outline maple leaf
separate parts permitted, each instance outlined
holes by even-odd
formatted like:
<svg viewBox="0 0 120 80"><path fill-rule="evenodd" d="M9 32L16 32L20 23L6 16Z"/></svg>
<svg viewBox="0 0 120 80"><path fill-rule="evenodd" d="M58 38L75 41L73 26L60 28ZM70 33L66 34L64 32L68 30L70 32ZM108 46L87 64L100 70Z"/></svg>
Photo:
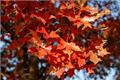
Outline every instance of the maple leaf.
<svg viewBox="0 0 120 80"><path fill-rule="evenodd" d="M65 4L61 4L60 9L61 10L67 9L66 8Z"/></svg>
<svg viewBox="0 0 120 80"><path fill-rule="evenodd" d="M78 55L75 53L73 53L71 57L73 60L78 58Z"/></svg>
<svg viewBox="0 0 120 80"><path fill-rule="evenodd" d="M69 55L70 57L71 55L73 52L73 51L69 49L65 49L64 51L63 49L63 52Z"/></svg>
<svg viewBox="0 0 120 80"><path fill-rule="evenodd" d="M66 47L65 45L66 50L64 52L68 54L70 56L73 52L74 51L81 51L81 48L80 50L79 45L78 47L75 43L71 42L72 43L66 43Z"/></svg>
<svg viewBox="0 0 120 80"><path fill-rule="evenodd" d="M41 59L47 54L47 51L45 49L41 48L38 50L38 58Z"/></svg>
<svg viewBox="0 0 120 80"><path fill-rule="evenodd" d="M90 17L86 16L82 18L82 21L92 22L96 20L95 19L94 17Z"/></svg>
<svg viewBox="0 0 120 80"><path fill-rule="evenodd" d="M64 68L59 69L56 73L55 73L58 78L60 78L64 71Z"/></svg>
<svg viewBox="0 0 120 80"><path fill-rule="evenodd" d="M69 68L68 74L71 78L74 74L74 68L70 69Z"/></svg>
<svg viewBox="0 0 120 80"><path fill-rule="evenodd" d="M64 49L66 46L66 42L62 39L60 39L59 44L58 43L57 49Z"/></svg>
<svg viewBox="0 0 120 80"><path fill-rule="evenodd" d="M86 69L89 74L93 74L95 72L89 67L86 68Z"/></svg>
<svg viewBox="0 0 120 80"><path fill-rule="evenodd" d="M79 6L83 7L81 6L85 6L83 5L88 1L86 0L76 0L76 2Z"/></svg>
<svg viewBox="0 0 120 80"><path fill-rule="evenodd" d="M92 15L96 14L97 12L98 14L98 6L96 7L85 6L81 7L81 8L79 12L84 12L84 11L88 12Z"/></svg>
<svg viewBox="0 0 120 80"><path fill-rule="evenodd" d="M28 50L28 52L31 52L32 54L39 51L34 47L30 47Z"/></svg>
<svg viewBox="0 0 120 80"><path fill-rule="evenodd" d="M69 43L65 42L62 38L60 41L60 43L57 47L57 49L64 49L64 48L66 49L62 51L70 56L73 52L74 51L80 51L82 50L78 47L80 46L78 46L74 43L73 42Z"/></svg>
<svg viewBox="0 0 120 80"><path fill-rule="evenodd" d="M18 45L16 41L17 40L13 40L11 45L7 47L10 49L16 49Z"/></svg>
<svg viewBox="0 0 120 80"><path fill-rule="evenodd" d="M24 23L20 23L19 25L15 26L15 32L17 36L18 34L18 33L22 32L25 28L27 26L23 26L26 24Z"/></svg>
<svg viewBox="0 0 120 80"><path fill-rule="evenodd" d="M97 19L105 15L106 15L110 14L110 10L106 8L104 10L99 13L95 16L95 19Z"/></svg>
<svg viewBox="0 0 120 80"><path fill-rule="evenodd" d="M104 43L105 42L102 43L98 46L95 47L98 49L98 55L102 57L103 57L108 54L111 54L108 52L107 51L104 47L103 49Z"/></svg>
<svg viewBox="0 0 120 80"><path fill-rule="evenodd" d="M87 21L92 22L96 20L105 15L106 15L110 14L110 10L106 8L104 10L98 13L97 14L97 15L89 17L87 17L87 16L82 19L85 21Z"/></svg>
<svg viewBox="0 0 120 80"><path fill-rule="evenodd" d="M75 43L72 42L68 45L71 46L72 50L77 51L81 51L80 47L75 44Z"/></svg>
<svg viewBox="0 0 120 80"><path fill-rule="evenodd" d="M42 44L42 41L41 41L39 36L38 35L36 31L30 29L30 33L31 33L33 37L32 40L39 46L43 45Z"/></svg>
<svg viewBox="0 0 120 80"><path fill-rule="evenodd" d="M17 51L17 55L21 57L23 57L24 51L21 49Z"/></svg>
<svg viewBox="0 0 120 80"><path fill-rule="evenodd" d="M32 14L31 17L35 17L36 18L42 22L44 25L46 23L45 19L40 16L35 16L37 15Z"/></svg>
<svg viewBox="0 0 120 80"><path fill-rule="evenodd" d="M43 33L45 38L48 39L49 38L49 34L48 33L44 27L41 27L41 29L37 30L37 32L42 33Z"/></svg>
<svg viewBox="0 0 120 80"><path fill-rule="evenodd" d="M111 53L107 52L107 50L103 48L102 47L99 51L98 49L98 55L102 57L103 57L108 54L109 54Z"/></svg>
<svg viewBox="0 0 120 80"><path fill-rule="evenodd" d="M36 31L30 29L30 32L35 39L38 40L39 40L39 36L38 36Z"/></svg>
<svg viewBox="0 0 120 80"><path fill-rule="evenodd" d="M102 10L104 11L98 12L98 6L95 8L88 6L86 6L87 0L67 1L59 1L59 8L55 8L53 4L57 5L56 4L57 0L53 0L51 1L46 1L41 4L42 3L34 2L29 2L31 3L25 2L16 2L16 4L15 9L11 4L6 3L7 5L2 7L5 8L5 16L2 16L2 21L3 23L10 22L11 18L10 13L15 13L15 17L12 16L13 22L16 22L15 25L13 23L13 29L17 30L14 32L16 32L15 36L19 34L20 38L22 35L22 38L17 39L13 37L13 41L11 45L10 44L9 49L17 49L18 55L23 55L23 50L21 50L25 43L27 44L28 50L28 51L32 53L37 53L34 55L37 55L39 59L44 58L45 56L45 58L50 65L55 69L53 70L52 68L52 71L56 73L56 75L60 78L63 74L65 70L63 69L67 68L68 69L68 73L70 77L74 75L74 69L80 69L85 67L83 66L87 66L86 68L88 72L89 73L93 73L92 67L89 67L86 63L86 59L89 61L93 62L92 64L94 65L98 63L98 62L102 60L98 57L104 57L104 55L109 54L105 48L103 48L103 44L99 44L102 43L101 39L99 40L98 36L95 32L95 37L90 35L94 33L92 30L93 29L92 22L93 22L105 15L109 14L111 12L107 9ZM80 46L82 43L81 39L75 37L79 37L79 35L85 38L87 38L88 42L89 48L81 46ZM107 38L109 34L109 29L105 30L104 29L103 37ZM60 23L58 25L54 25L51 28L51 24L55 22L56 20ZM92 51L98 52L98 55L97 55ZM31 39L24 38L27 36L31 37L29 38ZM32 36L32 38L29 34L28 36L29 32ZM90 34L89 36L89 29L90 31L91 29ZM5 27L7 31L8 29L10 29ZM22 22L19 20L23 19ZM31 5L34 3L33 7ZM68 30L70 33L66 32ZM13 32L11 32L14 36ZM64 24L60 24L63 23L64 21ZM112 47L112 46L113 45L109 46ZM25 30L28 29L30 30ZM57 31L52 31L55 30ZM75 43L73 42L76 41ZM98 45L100 46L95 46Z"/></svg>
<svg viewBox="0 0 120 80"><path fill-rule="evenodd" d="M85 65L85 59L79 58L78 59L78 63L79 67L83 67L81 66Z"/></svg>
<svg viewBox="0 0 120 80"><path fill-rule="evenodd" d="M75 7L76 6L74 2L69 3L71 4L66 4L67 9L71 9Z"/></svg>
<svg viewBox="0 0 120 80"><path fill-rule="evenodd" d="M17 35L20 31L21 29L21 27L20 26L16 26L15 28L16 32Z"/></svg>
<svg viewBox="0 0 120 80"><path fill-rule="evenodd" d="M92 28L91 23L87 22L89 21L84 21L84 19L81 19L81 21L84 25L82 29L83 30L88 27L91 28Z"/></svg>
<svg viewBox="0 0 120 80"><path fill-rule="evenodd" d="M72 62L69 62L69 63L65 65L67 69L71 69L75 67L70 63Z"/></svg>
<svg viewBox="0 0 120 80"><path fill-rule="evenodd" d="M51 31L49 35L50 38L58 38L59 36L55 31Z"/></svg>
<svg viewBox="0 0 120 80"><path fill-rule="evenodd" d="M91 61L95 64L96 64L100 61L102 60L99 58L98 57L96 54L91 51L89 51L90 55L90 61Z"/></svg>

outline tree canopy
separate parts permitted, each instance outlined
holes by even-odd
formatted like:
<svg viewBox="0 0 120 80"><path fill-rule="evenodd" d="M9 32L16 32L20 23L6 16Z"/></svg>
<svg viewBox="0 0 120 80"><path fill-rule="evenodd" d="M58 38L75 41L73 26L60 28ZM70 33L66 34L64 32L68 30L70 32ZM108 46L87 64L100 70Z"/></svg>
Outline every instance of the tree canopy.
<svg viewBox="0 0 120 80"><path fill-rule="evenodd" d="M71 77L74 75L74 71L75 69L79 70L84 69L90 74L92 74L96 72L93 68L97 66L99 64L105 61L105 65L109 65L112 63L109 59L110 56L114 56L119 57L120 49L120 29L119 24L120 26L120 20L118 19L114 20L111 16L107 20L106 17L111 15L111 10L107 7L106 7L101 10L99 9L99 5L95 6L97 7L87 5L88 1L86 0L69 0L61 1L63 0L39 1L6 1L2 0L1 3L1 30L2 36L0 36L1 40L2 40L7 43L8 43L8 45L4 50L2 53L2 57L10 58L14 56L18 57L20 61L17 65L17 68L9 78L13 78L17 74L21 76L24 71L27 72L27 71L32 72L29 74L34 75L34 79L38 79L38 75L44 75L44 71L46 76L44 76L42 80L46 78L47 75L56 75L58 78L63 79L65 75L67 75ZM39 61L43 63L44 70L40 73L41 74L36 75L33 73L39 72L38 67L37 65ZM98 21L102 18L106 19L104 21L100 22ZM95 22L99 22L99 24L95 25L94 26ZM18 71L18 70L22 68L24 68L24 70ZM4 64L4 62L6 60L2 60ZM4 74L5 73L7 71L3 71ZM28 79L31 80L35 80L33 79ZM47 66L46 70L45 66ZM29 67L29 71L28 69L27 67ZM21 78L25 80L27 79ZM30 63L26 62L29 61ZM6 38L7 35L7 40Z"/></svg>

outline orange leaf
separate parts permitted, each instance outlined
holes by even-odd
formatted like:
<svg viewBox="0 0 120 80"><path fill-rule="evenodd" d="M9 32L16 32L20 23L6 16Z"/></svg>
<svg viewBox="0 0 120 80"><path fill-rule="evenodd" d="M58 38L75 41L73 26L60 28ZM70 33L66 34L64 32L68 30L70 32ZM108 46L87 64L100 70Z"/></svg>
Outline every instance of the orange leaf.
<svg viewBox="0 0 120 80"><path fill-rule="evenodd" d="M91 23L90 23L86 21L82 21L84 25L85 26L81 29L83 30L88 27L91 28L92 28Z"/></svg>
<svg viewBox="0 0 120 80"><path fill-rule="evenodd" d="M66 8L65 4L61 4L60 9L61 10L67 9Z"/></svg>
<svg viewBox="0 0 120 80"><path fill-rule="evenodd" d="M95 72L90 68L88 66L87 71L90 75L91 74Z"/></svg>
<svg viewBox="0 0 120 80"><path fill-rule="evenodd" d="M30 32L35 39L38 40L39 40L39 36L38 36L36 31L35 33L35 31L30 29Z"/></svg>
<svg viewBox="0 0 120 80"><path fill-rule="evenodd" d="M75 43L72 42L68 45L71 46L72 50L77 51L81 51L80 47L75 44Z"/></svg>
<svg viewBox="0 0 120 80"><path fill-rule="evenodd" d="M45 34L44 35L44 36L46 39L49 38L49 35L43 26L40 30L37 30L37 32Z"/></svg>
<svg viewBox="0 0 120 80"><path fill-rule="evenodd" d="M67 65L64 65L69 69L75 68L74 67L71 63L70 61Z"/></svg>
<svg viewBox="0 0 120 80"><path fill-rule="evenodd" d="M98 57L96 54L91 51L90 52L90 61L91 61L95 64L96 64L100 61L102 60L99 58Z"/></svg>
<svg viewBox="0 0 120 80"><path fill-rule="evenodd" d="M103 48L99 50L98 53L99 56L103 57L108 54L109 54L111 53L107 52L107 50Z"/></svg>
<svg viewBox="0 0 120 80"><path fill-rule="evenodd" d="M42 22L44 25L46 23L45 19L40 16L35 16L37 15L32 14L31 17L35 17L36 18Z"/></svg>
<svg viewBox="0 0 120 80"><path fill-rule="evenodd" d="M69 43L66 42L65 44L65 48L64 53L66 53L70 56L73 52L74 51L80 51L82 50L78 47L80 46L78 46L74 43L73 42Z"/></svg>
<svg viewBox="0 0 120 80"><path fill-rule="evenodd" d="M31 35L32 34L34 42L39 46L41 46L42 43L36 31L30 30Z"/></svg>
<svg viewBox="0 0 120 80"><path fill-rule="evenodd" d="M58 38L59 37L57 33L56 35L56 32L52 31L51 32L49 35L50 38Z"/></svg>
<svg viewBox="0 0 120 80"><path fill-rule="evenodd" d="M75 53L73 54L72 55L72 59L75 59L79 56Z"/></svg>
<svg viewBox="0 0 120 80"><path fill-rule="evenodd" d="M81 67L85 65L85 59L79 58L78 59L78 63L79 67Z"/></svg>
<svg viewBox="0 0 120 80"><path fill-rule="evenodd" d="M64 71L64 68L59 69L56 73L56 75L59 79L60 78Z"/></svg>
<svg viewBox="0 0 120 80"><path fill-rule="evenodd" d="M102 57L103 57L108 54L111 54L108 52L107 51L104 47L103 49L104 43L105 42L102 43L98 46L96 46L96 49L98 49L98 55Z"/></svg>
<svg viewBox="0 0 120 80"><path fill-rule="evenodd" d="M38 56L40 60L42 58L46 55L47 51L46 53L45 49L40 48L39 51Z"/></svg>
<svg viewBox="0 0 120 80"><path fill-rule="evenodd" d="M61 59L59 58L57 58L57 62L61 62Z"/></svg>
<svg viewBox="0 0 120 80"><path fill-rule="evenodd" d="M71 55L73 52L73 51L69 49L65 49L64 51L63 49L63 52L69 55L70 57Z"/></svg>
<svg viewBox="0 0 120 80"><path fill-rule="evenodd" d="M66 42L62 39L60 39L60 44L58 44L57 49L64 49L66 46Z"/></svg>

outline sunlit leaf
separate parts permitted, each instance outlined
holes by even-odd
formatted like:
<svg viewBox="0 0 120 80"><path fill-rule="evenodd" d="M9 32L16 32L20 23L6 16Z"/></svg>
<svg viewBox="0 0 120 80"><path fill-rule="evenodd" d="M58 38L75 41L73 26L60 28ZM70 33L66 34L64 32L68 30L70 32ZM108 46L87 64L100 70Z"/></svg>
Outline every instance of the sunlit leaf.
<svg viewBox="0 0 120 80"><path fill-rule="evenodd" d="M36 18L42 22L44 25L46 23L45 19L40 16L35 16L37 15L32 14L31 17L35 17Z"/></svg>
<svg viewBox="0 0 120 80"><path fill-rule="evenodd" d="M83 67L81 66L85 65L85 59L79 58L78 59L78 63L79 67Z"/></svg>
<svg viewBox="0 0 120 80"><path fill-rule="evenodd" d="M46 39L49 38L49 34L48 33L44 27L41 27L41 29L37 30L37 32L45 34L44 35L44 36Z"/></svg>
<svg viewBox="0 0 120 80"><path fill-rule="evenodd" d="M89 67L88 66L87 71L89 74L93 74L95 72Z"/></svg>
<svg viewBox="0 0 120 80"><path fill-rule="evenodd" d="M64 68L59 69L56 73L57 77L60 78L64 71Z"/></svg>
<svg viewBox="0 0 120 80"><path fill-rule="evenodd" d="M47 53L45 49L40 48L38 52L38 58L40 59L44 58L44 57Z"/></svg>
<svg viewBox="0 0 120 80"><path fill-rule="evenodd" d="M90 52L90 61L94 63L95 64L96 64L100 61L102 60L99 58L98 57L96 54L91 51Z"/></svg>
<svg viewBox="0 0 120 80"><path fill-rule="evenodd" d="M68 69L71 69L75 67L69 62L69 63L65 65Z"/></svg>
<svg viewBox="0 0 120 80"><path fill-rule="evenodd" d="M104 43L102 43L98 46L95 47L98 49L98 55L102 57L103 57L108 54L110 54L104 47L103 49Z"/></svg>
<svg viewBox="0 0 120 80"><path fill-rule="evenodd" d="M55 33L57 32L51 31L49 35L50 38L58 38L59 37L58 34Z"/></svg>

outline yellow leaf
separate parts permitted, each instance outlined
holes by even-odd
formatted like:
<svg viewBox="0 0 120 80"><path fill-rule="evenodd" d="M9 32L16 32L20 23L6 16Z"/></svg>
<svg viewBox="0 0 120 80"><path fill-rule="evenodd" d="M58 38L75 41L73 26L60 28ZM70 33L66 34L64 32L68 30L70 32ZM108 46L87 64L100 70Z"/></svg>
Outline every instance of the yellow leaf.
<svg viewBox="0 0 120 80"><path fill-rule="evenodd" d="M82 7L86 2L88 0L75 0L75 1L78 5Z"/></svg>
<svg viewBox="0 0 120 80"><path fill-rule="evenodd" d="M73 52L72 50L66 49L64 50L63 51L63 52L69 55L70 57Z"/></svg>
<svg viewBox="0 0 120 80"><path fill-rule="evenodd" d="M96 19L97 19L107 14L110 14L110 10L106 8L101 12L97 14L98 15L93 17Z"/></svg>
<svg viewBox="0 0 120 80"><path fill-rule="evenodd" d="M111 54L108 52L107 51L104 47L103 49L104 43L102 43L98 46L96 46L96 49L98 49L98 55L102 57L103 57L108 54Z"/></svg>
<svg viewBox="0 0 120 80"><path fill-rule="evenodd" d="M68 45L71 46L72 50L77 51L81 51L80 47L75 44L75 43L72 42Z"/></svg>
<svg viewBox="0 0 120 80"><path fill-rule="evenodd" d="M90 23L86 21L82 21L84 25L85 26L81 29L83 30L88 27L91 28L92 28L91 23Z"/></svg>
<svg viewBox="0 0 120 80"><path fill-rule="evenodd" d="M99 50L98 53L99 56L103 57L108 54L109 54L111 53L107 52L107 50L103 48Z"/></svg>

